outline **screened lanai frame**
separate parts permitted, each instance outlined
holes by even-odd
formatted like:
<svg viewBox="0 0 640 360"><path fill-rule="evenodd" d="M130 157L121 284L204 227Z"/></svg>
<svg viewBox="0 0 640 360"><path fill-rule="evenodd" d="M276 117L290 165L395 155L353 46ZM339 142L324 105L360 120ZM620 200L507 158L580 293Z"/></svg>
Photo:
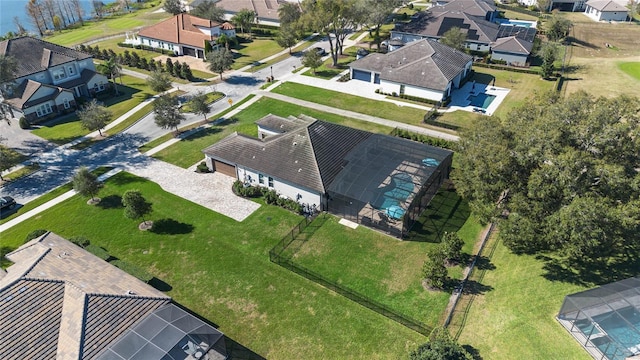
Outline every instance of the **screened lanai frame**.
<svg viewBox="0 0 640 360"><path fill-rule="evenodd" d="M596 359L622 360L632 356L640 354L640 277L635 277L604 285L593 289L566 296L557 318L558 320L585 349Z"/></svg>
<svg viewBox="0 0 640 360"><path fill-rule="evenodd" d="M453 152L448 150L397 137L375 134L359 144L344 157L342 169L327 188L328 200L327 210L334 214L355 222L382 230L393 236L401 238L405 236L434 196L450 172Z"/></svg>

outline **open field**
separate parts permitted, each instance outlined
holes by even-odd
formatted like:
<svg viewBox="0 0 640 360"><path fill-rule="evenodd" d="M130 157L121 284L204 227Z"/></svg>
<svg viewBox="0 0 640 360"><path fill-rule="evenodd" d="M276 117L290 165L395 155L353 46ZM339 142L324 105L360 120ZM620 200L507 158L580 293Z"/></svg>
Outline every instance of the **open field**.
<svg viewBox="0 0 640 360"><path fill-rule="evenodd" d="M120 86L120 79L117 79L117 86L121 96L108 98L103 101L112 114L112 121L123 115L130 110L155 93L151 90L143 79L138 78L125 75L122 79L124 86ZM90 132L82 127L77 115L69 115L60 120L54 120L43 124L33 131L33 133L58 144L65 144Z"/></svg>
<svg viewBox="0 0 640 360"><path fill-rule="evenodd" d="M257 137L257 127L255 121L269 114L287 117L291 115L296 116L303 114L327 121L378 133L389 134L393 129L375 124L309 109L293 104L267 98L263 98L223 123L197 133L153 155L158 159L186 168L202 160L204 156L200 151L236 131L251 136Z"/></svg>
<svg viewBox="0 0 640 360"><path fill-rule="evenodd" d="M584 290L584 287L568 283L558 279L549 281L545 276L544 262L533 256L512 254L502 243L498 244L492 257L483 262L482 267L487 269L483 279L478 279L476 271L470 280L476 294L459 340L460 344L469 344L478 350L484 360L508 360L521 358L525 354L528 359L540 359L587 360L591 358L575 339L554 319L566 295ZM462 320L458 315L462 309L458 308L450 329L456 329ZM464 307L464 301L459 306Z"/></svg>
<svg viewBox="0 0 640 360"><path fill-rule="evenodd" d="M467 203L452 190L441 189L434 199L421 220L412 230L411 241L400 241L378 232L362 226L354 230L338 224L338 217L331 216L309 237L293 242L284 255L291 256L292 261L320 274L331 281L334 281L389 307L403 314L433 327L438 325L449 300L450 291L426 291L422 285L422 268L428 249L433 248L440 242L440 236L444 231L458 232L465 241L464 252L470 254L482 228L470 214ZM453 279L461 279L462 269L466 264L449 268L449 276Z"/></svg>
<svg viewBox="0 0 640 360"><path fill-rule="evenodd" d="M609 97L624 94L634 96L640 96L640 85L637 80L619 68L618 63L631 62L637 62L640 55L640 27L635 24L621 23L595 23L582 14L569 14L568 17L574 21L571 37L569 71L567 75L566 90L568 94L580 90L584 90L596 96L604 96ZM604 44L610 44L609 48Z"/></svg>
<svg viewBox="0 0 640 360"><path fill-rule="evenodd" d="M618 68L627 74L639 81L640 81L640 62L621 62L623 63L618 63Z"/></svg>
<svg viewBox="0 0 640 360"><path fill-rule="evenodd" d="M75 46L90 40L134 30L141 27L152 25L171 16L164 12L155 13L153 12L161 7L161 2L154 2L146 3L145 8L135 12L119 15L110 16L98 21L85 21L84 26L75 29L63 30L45 38L45 40L58 44L66 46Z"/></svg>
<svg viewBox="0 0 640 360"><path fill-rule="evenodd" d="M88 206L85 198L75 196L38 216L2 233L0 247L12 249L20 245L29 231L40 228L51 230L64 237L85 236L94 244L105 248L111 255L147 270L163 283L162 287L175 301L216 324L226 335L264 358L275 359L385 359L406 358L409 351L424 342L426 338L382 316L270 262L267 251L302 218L280 208L264 205L242 223L238 222L165 192L156 184L126 173L120 173L107 181L99 196L103 199L100 206ZM137 229L137 222L123 218L120 197L128 189L138 189L154 205L150 218L160 227L153 231L142 232Z"/></svg>

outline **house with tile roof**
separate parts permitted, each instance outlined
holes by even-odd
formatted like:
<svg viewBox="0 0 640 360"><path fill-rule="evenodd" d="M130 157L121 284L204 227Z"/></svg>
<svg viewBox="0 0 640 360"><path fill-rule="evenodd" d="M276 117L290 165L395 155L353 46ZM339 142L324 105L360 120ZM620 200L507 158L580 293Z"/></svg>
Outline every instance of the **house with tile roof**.
<svg viewBox="0 0 640 360"><path fill-rule="evenodd" d="M628 14L629 10L626 6L625 2L618 0L590 0L586 2L584 14L596 21L626 21L628 18Z"/></svg>
<svg viewBox="0 0 640 360"><path fill-rule="evenodd" d="M17 67L13 80L7 90L4 102L10 106L16 118L23 116L32 123L36 123L54 116L75 110L77 98L94 96L108 87L108 80L104 75L97 73L91 55L69 48L31 37L26 36L0 41L0 55L16 58Z"/></svg>
<svg viewBox="0 0 640 360"><path fill-rule="evenodd" d="M472 56L430 39L417 40L385 54L374 53L350 63L351 79L359 80L380 85L380 91L391 94L408 95L435 101L443 101L448 98L453 90L460 87L463 80L470 73L472 65Z"/></svg>
<svg viewBox="0 0 640 360"><path fill-rule="evenodd" d="M225 19L229 20L240 11L244 9L253 10L256 14L256 23L273 26L279 26L280 22L278 14L278 10L281 4L288 2L299 4L299 0L213 0L216 6L223 9L225 14ZM190 8L194 8L205 0L196 0L189 4Z"/></svg>
<svg viewBox="0 0 640 360"><path fill-rule="evenodd" d="M172 303L170 297L59 236L52 233L48 233L23 245L5 257L14 264L0 271L0 359L132 359L136 358L153 359L226 359L226 353L223 334L208 324Z"/></svg>
<svg viewBox="0 0 640 360"><path fill-rule="evenodd" d="M223 34L229 37L236 37L235 27L228 22L220 23L211 20L199 18L185 13L181 13L159 23L141 29L133 39L127 39L127 43L146 46L157 49L161 49L171 51L176 55L185 55L205 59L207 49L209 44L213 50L219 46L216 42L219 37Z"/></svg>
<svg viewBox="0 0 640 360"><path fill-rule="evenodd" d="M507 65L520 66L525 66L533 47L533 42L529 42L522 39L517 36L510 36L497 39L496 41L492 43L491 52L491 58L494 60L501 60L506 61Z"/></svg>
<svg viewBox="0 0 640 360"><path fill-rule="evenodd" d="M211 146L203 150L209 168L235 178L247 186L259 186L274 190L281 196L299 202L305 208L326 211L361 224L379 229L401 239L410 229L449 174L452 156L451 151L396 137L372 133L303 116L285 118L273 115L269 115L257 121L259 138L255 138L237 133L232 134Z"/></svg>

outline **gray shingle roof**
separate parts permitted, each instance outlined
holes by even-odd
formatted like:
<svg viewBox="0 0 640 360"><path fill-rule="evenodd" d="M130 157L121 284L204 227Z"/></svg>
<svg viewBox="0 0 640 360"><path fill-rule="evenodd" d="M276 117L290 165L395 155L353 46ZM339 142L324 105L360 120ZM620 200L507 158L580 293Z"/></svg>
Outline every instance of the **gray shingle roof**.
<svg viewBox="0 0 640 360"><path fill-rule="evenodd" d="M492 51L505 52L519 54L524 54L529 55L533 47L533 43L525 41L515 36L508 37L500 38L492 44Z"/></svg>
<svg viewBox="0 0 640 360"><path fill-rule="evenodd" d="M380 74L380 79L442 91L446 89L450 81L458 75L473 58L469 55L442 44L434 40L426 39L412 42L397 50L384 54L372 54L351 63L350 68L376 72Z"/></svg>
<svg viewBox="0 0 640 360"><path fill-rule="evenodd" d="M447 10L443 8L434 8L433 10L421 12L408 23L397 30L401 32L420 35L435 38L440 38L449 30L456 26L466 33L467 40L482 43L489 43L497 38L499 27L498 25L490 22L481 17L470 15L462 11L456 10Z"/></svg>
<svg viewBox="0 0 640 360"><path fill-rule="evenodd" d="M431 9L437 10L441 8L445 10L463 11L470 15L485 17L488 13L498 10L494 3L483 0L452 0L441 6L437 6Z"/></svg>
<svg viewBox="0 0 640 360"><path fill-rule="evenodd" d="M340 171L344 157L357 144L369 137L371 133L319 120L311 121L283 134L270 136L263 141L236 133L229 136L204 150L204 153L215 159L234 164L240 164L256 171L278 177L283 180L300 185L319 192L324 193L326 188ZM280 117L281 122L292 121Z"/></svg>
<svg viewBox="0 0 640 360"><path fill-rule="evenodd" d="M25 36L7 40L0 42L0 55L11 56L17 59L17 67L15 77L18 78L43 71L50 67L76 60L89 59L91 55L69 48L34 38Z"/></svg>
<svg viewBox="0 0 640 360"><path fill-rule="evenodd" d="M628 8L623 4L617 1L611 0L588 0L586 5L590 6L600 11L617 12L627 12Z"/></svg>

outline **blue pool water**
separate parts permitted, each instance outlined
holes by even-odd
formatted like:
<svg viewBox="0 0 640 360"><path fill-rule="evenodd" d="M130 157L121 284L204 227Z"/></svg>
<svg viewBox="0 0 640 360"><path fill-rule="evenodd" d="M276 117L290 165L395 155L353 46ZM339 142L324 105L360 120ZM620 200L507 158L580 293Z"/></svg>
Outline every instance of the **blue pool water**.
<svg viewBox="0 0 640 360"><path fill-rule="evenodd" d="M640 314L633 308L618 310L619 315L613 312L596 316L592 319L599 325L595 326L590 322L576 323L576 326L587 336L591 335L591 342L596 346L611 360L623 360L637 351L630 351L629 348L637 347L640 343L640 332L632 330L634 329L640 329ZM606 335L601 337L597 334Z"/></svg>
<svg viewBox="0 0 640 360"><path fill-rule="evenodd" d="M524 27L531 28L536 28L536 22L532 21L528 21L510 20L506 20L508 21L504 21L500 22L500 25L508 25Z"/></svg>
<svg viewBox="0 0 640 360"><path fill-rule="evenodd" d="M480 93L482 94L475 95L471 95L469 98L471 105L482 108L486 110L496 97L497 96L491 95L489 95L485 93Z"/></svg>
<svg viewBox="0 0 640 360"><path fill-rule="evenodd" d="M382 202L379 204L371 204L376 208L385 210L388 216L395 219L401 219L405 212L401 206L413 192L415 185L413 184L411 176L407 174L400 173L393 176L390 184L386 187L380 190L384 191L382 198Z"/></svg>

